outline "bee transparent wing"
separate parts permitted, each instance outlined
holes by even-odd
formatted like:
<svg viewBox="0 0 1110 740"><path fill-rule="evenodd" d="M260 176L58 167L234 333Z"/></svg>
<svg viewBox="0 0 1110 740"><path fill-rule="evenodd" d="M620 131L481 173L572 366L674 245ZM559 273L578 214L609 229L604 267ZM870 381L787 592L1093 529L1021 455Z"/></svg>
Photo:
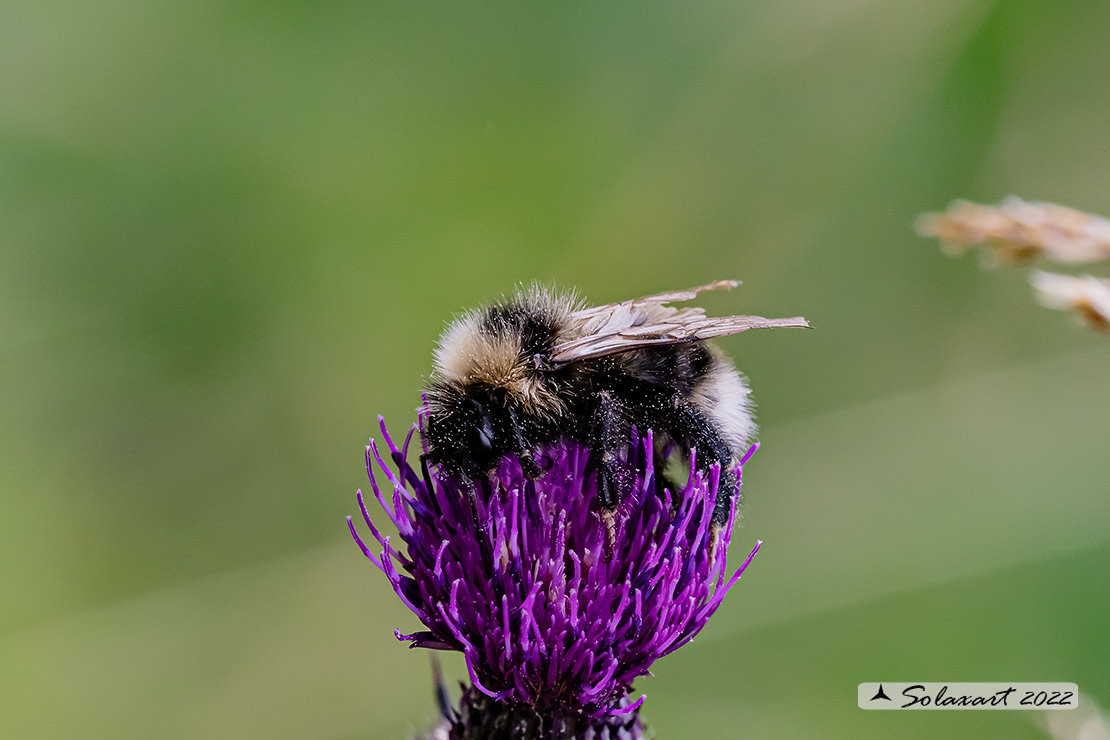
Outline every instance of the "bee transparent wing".
<svg viewBox="0 0 1110 740"><path fill-rule="evenodd" d="M665 304L692 300L701 292L717 290L729 290L740 284L735 280L722 280L685 290L665 292L617 303L585 308L573 313L571 318L584 323L601 319L603 324L613 324L617 321L631 318L631 315L637 307L658 306ZM704 310L699 308L685 309L704 314Z"/></svg>
<svg viewBox="0 0 1110 740"><path fill-rule="evenodd" d="M660 293L632 300L633 303L650 304L662 304L692 300L698 294L702 292L720 290L730 290L740 285L739 281L729 279L717 281L690 289Z"/></svg>
<svg viewBox="0 0 1110 740"><path fill-rule="evenodd" d="M698 315L688 320L647 324L628 328L611 333L589 335L557 345L542 361L543 366L556 367L583 360L600 357L643 347L698 341L734 334L757 328L796 327L809 327L808 321L801 317L770 319L754 316L707 317L703 315Z"/></svg>
<svg viewBox="0 0 1110 740"><path fill-rule="evenodd" d="M664 304L693 299L700 291L733 288L737 281L724 280L689 290L664 293L614 304L584 309L572 314L572 319L581 322L581 336L555 346L549 354L535 357L539 367L551 368L643 347L698 341L738 333L755 328L790 327L809 327L804 318L771 319L755 316L708 317L701 307L676 308Z"/></svg>

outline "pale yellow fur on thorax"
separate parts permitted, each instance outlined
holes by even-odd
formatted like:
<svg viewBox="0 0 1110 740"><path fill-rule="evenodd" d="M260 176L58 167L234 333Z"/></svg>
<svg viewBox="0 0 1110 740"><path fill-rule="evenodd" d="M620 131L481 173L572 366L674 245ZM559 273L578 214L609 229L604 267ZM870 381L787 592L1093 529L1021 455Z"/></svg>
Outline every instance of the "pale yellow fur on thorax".
<svg viewBox="0 0 1110 740"><path fill-rule="evenodd" d="M452 324L444 335L435 353L436 370L446 378L464 385L481 384L505 390L509 396L535 413L557 414L563 411L563 403L541 383L529 365L531 358L523 355L519 337L506 333L492 334L480 330L480 316L473 314L461 318Z"/></svg>

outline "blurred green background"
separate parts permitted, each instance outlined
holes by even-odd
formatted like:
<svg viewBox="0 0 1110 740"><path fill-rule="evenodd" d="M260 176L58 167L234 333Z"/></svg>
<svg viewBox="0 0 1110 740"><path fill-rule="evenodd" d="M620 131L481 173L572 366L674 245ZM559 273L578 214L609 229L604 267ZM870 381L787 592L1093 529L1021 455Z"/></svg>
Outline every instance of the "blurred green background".
<svg viewBox="0 0 1110 740"><path fill-rule="evenodd" d="M1107 341L1035 305L1022 272L985 273L971 257L953 262L909 229L914 215L962 196L991 203L1010 193L1110 214L1109 3L811 0L563 5L191 2L9 0L0 6L0 583L0 736L16 738L406 738L434 717L427 656L397 644L391 629L417 626L345 533L363 475L362 449L381 412L398 431L410 424L436 336L453 314L533 278L576 287L598 303L735 276L742 288L704 299L710 311L809 317L814 332L758 332L721 341L754 385L765 445L747 471L740 550L763 538L765 547L707 631L636 685L650 696L643 713L661 738L1045 738L1028 712L874 713L855 708L856 684L876 680L1069 681L1110 707L1110 395Z"/></svg>

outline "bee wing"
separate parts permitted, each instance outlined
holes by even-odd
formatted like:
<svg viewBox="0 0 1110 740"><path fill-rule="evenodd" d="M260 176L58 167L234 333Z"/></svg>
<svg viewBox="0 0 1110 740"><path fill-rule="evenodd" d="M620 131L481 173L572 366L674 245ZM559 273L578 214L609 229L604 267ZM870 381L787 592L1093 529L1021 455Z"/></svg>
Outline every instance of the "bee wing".
<svg viewBox="0 0 1110 740"><path fill-rule="evenodd" d="M660 293L632 300L633 303L650 304L662 304L692 300L698 293L717 290L730 290L740 285L739 281L727 279L717 281L690 289Z"/></svg>
<svg viewBox="0 0 1110 740"><path fill-rule="evenodd" d="M678 308L664 304L693 299L699 291L733 288L737 281L725 280L688 290L663 293L614 304L584 309L572 314L572 319L581 322L582 335L554 347L548 355L535 357L539 367L551 368L642 347L698 341L738 333L755 328L786 327L809 327L804 318L771 319L755 316L708 317L701 307Z"/></svg>
<svg viewBox="0 0 1110 740"><path fill-rule="evenodd" d="M729 290L740 284L735 280L721 280L686 290L666 292L629 300L623 302L585 308L572 313L571 318L584 323L602 318L604 323L611 323L630 317L635 308L654 305L661 306L668 303L681 302L692 300L701 292L716 290ZM704 310L699 308L687 309L704 315Z"/></svg>

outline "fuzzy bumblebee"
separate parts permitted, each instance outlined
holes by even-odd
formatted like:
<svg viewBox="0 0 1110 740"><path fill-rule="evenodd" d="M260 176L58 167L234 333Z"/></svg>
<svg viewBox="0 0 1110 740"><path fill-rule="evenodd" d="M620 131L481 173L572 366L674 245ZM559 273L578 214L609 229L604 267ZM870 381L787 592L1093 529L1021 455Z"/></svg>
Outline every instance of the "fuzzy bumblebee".
<svg viewBox="0 0 1110 740"><path fill-rule="evenodd" d="M714 531L725 525L736 486L734 466L756 433L747 383L723 352L704 340L757 328L809 326L804 318L768 319L756 316L709 317L702 308L669 305L691 300L701 291L735 288L737 281L725 280L688 290L664 293L602 306L586 307L573 296L533 286L489 306L465 314L448 326L435 353L435 371L425 393L426 411L423 433L427 460L475 491L507 454L519 458L525 474L535 479L545 472L542 449L560 440L573 440L588 449L598 477L598 503L613 543L613 514L628 495L633 480L627 462L634 429L654 431L660 462L667 446L676 446L687 454L693 449L699 472L719 464L721 480L713 514Z"/></svg>

